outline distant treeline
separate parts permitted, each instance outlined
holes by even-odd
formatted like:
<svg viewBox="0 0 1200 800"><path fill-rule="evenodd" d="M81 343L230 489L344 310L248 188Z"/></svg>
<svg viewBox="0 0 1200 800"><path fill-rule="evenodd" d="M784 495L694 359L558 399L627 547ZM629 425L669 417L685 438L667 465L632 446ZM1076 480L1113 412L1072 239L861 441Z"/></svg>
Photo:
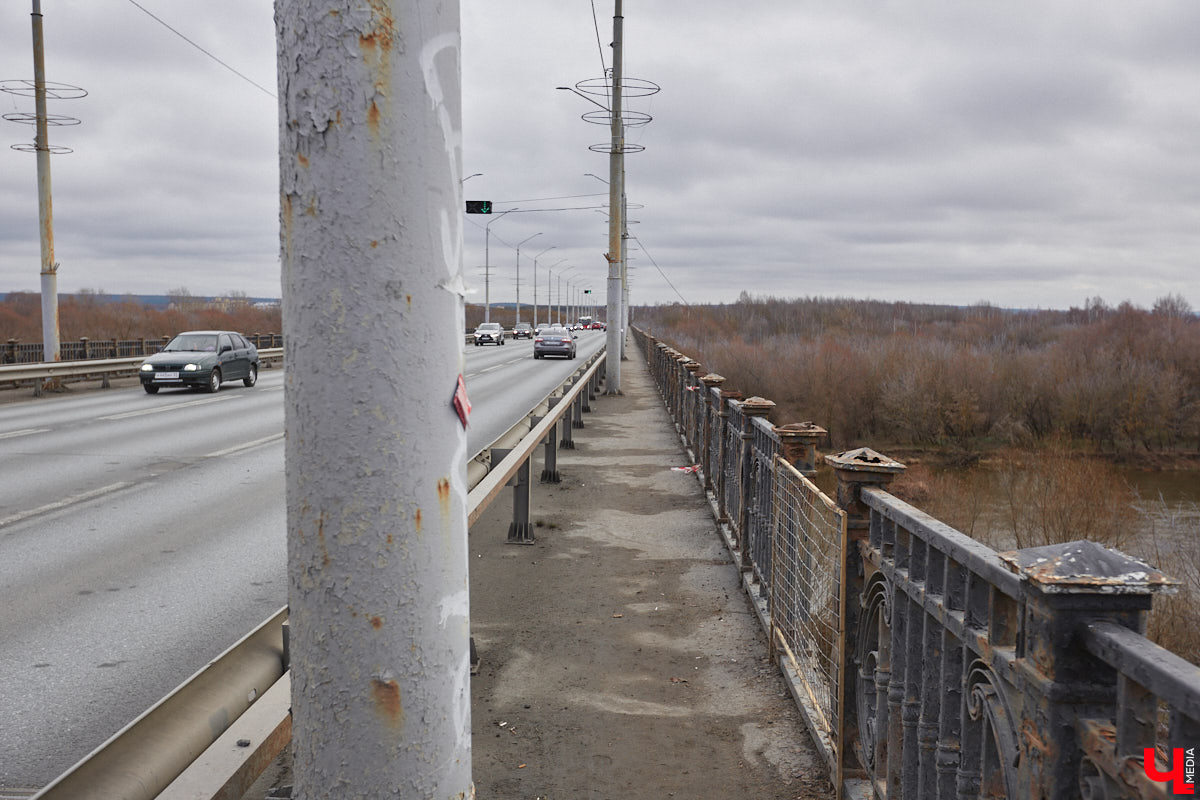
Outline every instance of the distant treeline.
<svg viewBox="0 0 1200 800"><path fill-rule="evenodd" d="M198 298L179 290L170 294L167 307L145 303L135 296L118 297L88 291L71 295L60 295L58 307L60 340L77 340L83 336L93 340L127 340L160 338L191 329L229 329L249 334L281 333L281 311L279 306L259 303L236 293L221 298ZM38 342L42 340L40 295L32 292L7 293L0 303L0 342L15 339L21 342Z"/></svg>
<svg viewBox="0 0 1200 800"><path fill-rule="evenodd" d="M751 297L744 292L737 303L711 306L665 306L637 309L635 323L728 379L728 386L778 403L774 418L781 422L811 420L829 429L835 448L864 444L955 445L970 449L986 443L1031 444L1053 440L1084 441L1105 452L1200 450L1200 320L1180 295L1161 297L1149 311L1127 303L1112 308L1097 297L1067 311L1013 311L986 304L958 307L815 298L790 300Z"/></svg>
<svg viewBox="0 0 1200 800"><path fill-rule="evenodd" d="M248 334L282 333L281 309L277 301L270 303L235 292L219 297L199 297L191 295L186 289L179 289L160 296L109 295L95 290L59 296L59 318L60 340L76 340L84 336L94 340L126 340L159 338L190 329L229 329ZM31 292L14 292L0 295L0 343L12 339L27 343L42 341L40 294ZM465 330L473 330L485 317L485 307L481 304L468 304L465 309ZM492 304L491 318L510 328L515 319L515 307ZM532 323L532 307L523 304L522 319ZM538 312L545 317L543 305Z"/></svg>

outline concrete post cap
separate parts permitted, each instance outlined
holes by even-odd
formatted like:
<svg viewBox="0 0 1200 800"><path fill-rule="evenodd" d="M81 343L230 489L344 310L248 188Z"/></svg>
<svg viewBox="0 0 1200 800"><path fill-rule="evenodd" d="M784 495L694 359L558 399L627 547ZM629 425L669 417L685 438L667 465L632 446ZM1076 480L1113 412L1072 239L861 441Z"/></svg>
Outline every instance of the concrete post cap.
<svg viewBox="0 0 1200 800"><path fill-rule="evenodd" d="M700 378L700 381L707 386L711 387L713 386L717 386L724 383L726 379L718 374L714 373L710 373Z"/></svg>
<svg viewBox="0 0 1200 800"><path fill-rule="evenodd" d="M827 430L811 422L801 422L799 423L789 423L785 425L774 427L774 432L782 438L812 438L823 437L828 433Z"/></svg>
<svg viewBox="0 0 1200 800"><path fill-rule="evenodd" d="M998 555L1013 572L1026 578L1047 594L1128 594L1145 595L1159 592L1174 593L1180 583L1144 562L1089 540L1080 540L1072 542L1003 552Z"/></svg>
<svg viewBox="0 0 1200 800"><path fill-rule="evenodd" d="M777 406L774 402L758 396L754 396L744 400L741 404L741 409L743 413L753 416L764 416Z"/></svg>
<svg viewBox="0 0 1200 800"><path fill-rule="evenodd" d="M825 463L836 469L863 472L871 472L897 474L905 471L906 466L900 462L885 456L867 447L863 447L832 455L825 455Z"/></svg>
<svg viewBox="0 0 1200 800"><path fill-rule="evenodd" d="M682 364L686 370L693 373L699 372L702 368L702 365L698 362L690 359Z"/></svg>

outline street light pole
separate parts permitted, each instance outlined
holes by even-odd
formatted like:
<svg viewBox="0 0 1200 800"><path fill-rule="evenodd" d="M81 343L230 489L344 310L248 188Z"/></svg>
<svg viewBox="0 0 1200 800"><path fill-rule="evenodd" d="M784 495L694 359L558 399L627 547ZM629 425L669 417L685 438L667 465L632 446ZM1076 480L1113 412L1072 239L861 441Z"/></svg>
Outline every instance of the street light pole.
<svg viewBox="0 0 1200 800"><path fill-rule="evenodd" d="M533 314L532 325L536 328L539 322L537 310L538 306L537 301L537 262L540 257L550 250L556 249L556 246L551 246L542 251L535 256L533 260L534 267L533 282Z"/></svg>
<svg viewBox="0 0 1200 800"><path fill-rule="evenodd" d="M485 322L490 322L490 226L507 214L517 210L517 208L513 208L502 213L485 225Z"/></svg>
<svg viewBox="0 0 1200 800"><path fill-rule="evenodd" d="M520 295L519 291L520 287L520 249L523 244L533 238L542 235L541 231L528 237L518 244L516 248L516 303L515 324L520 322Z"/></svg>
<svg viewBox="0 0 1200 800"><path fill-rule="evenodd" d="M558 278L557 307L558 305L558 320L559 324L564 324L564 319L563 296L562 290L563 276L568 273L574 271L576 267L568 267L567 269L560 271ZM569 288L569 280L568 285Z"/></svg>
<svg viewBox="0 0 1200 800"><path fill-rule="evenodd" d="M553 269L569 259L563 258L556 262L548 268L548 275L546 309L546 322L549 326L553 321L553 290L552 292Z"/></svg>

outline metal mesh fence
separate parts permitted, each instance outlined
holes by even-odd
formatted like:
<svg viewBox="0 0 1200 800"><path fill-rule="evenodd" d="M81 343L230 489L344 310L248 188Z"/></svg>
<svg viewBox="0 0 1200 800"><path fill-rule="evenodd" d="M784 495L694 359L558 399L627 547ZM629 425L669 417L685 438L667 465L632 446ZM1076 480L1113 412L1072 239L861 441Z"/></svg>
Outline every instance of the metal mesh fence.
<svg viewBox="0 0 1200 800"><path fill-rule="evenodd" d="M846 529L845 512L785 460L778 457L775 472L775 533L773 545L771 606L772 644L782 649L816 712L816 733L825 737L831 752L835 752L843 713L839 705L842 655L845 646L841 612L845 601L840 565Z"/></svg>
<svg viewBox="0 0 1200 800"><path fill-rule="evenodd" d="M725 493L724 506L732 527L736 528L737 522L740 518L741 506L741 432L743 425L743 414L736 403L729 403L728 408L728 416L724 433L725 439L724 488Z"/></svg>
<svg viewBox="0 0 1200 800"><path fill-rule="evenodd" d="M748 520L747 543L754 572L764 590L772 584L772 537L773 519L772 508L774 500L774 465L780 449L780 442L770 423L760 417L752 420L752 456L750 512Z"/></svg>

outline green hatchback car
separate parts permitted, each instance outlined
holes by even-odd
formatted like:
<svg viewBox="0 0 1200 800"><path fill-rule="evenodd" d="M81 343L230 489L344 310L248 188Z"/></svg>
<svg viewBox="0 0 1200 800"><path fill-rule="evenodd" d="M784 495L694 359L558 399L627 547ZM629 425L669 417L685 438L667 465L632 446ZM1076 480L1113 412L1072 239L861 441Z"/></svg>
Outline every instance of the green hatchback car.
<svg viewBox="0 0 1200 800"><path fill-rule="evenodd" d="M218 391L222 382L240 379L247 388L256 384L259 368L258 349L238 333L230 331L191 331L178 334L158 353L147 358L139 370L139 377L145 392L154 394L164 387L186 387L212 393Z"/></svg>

